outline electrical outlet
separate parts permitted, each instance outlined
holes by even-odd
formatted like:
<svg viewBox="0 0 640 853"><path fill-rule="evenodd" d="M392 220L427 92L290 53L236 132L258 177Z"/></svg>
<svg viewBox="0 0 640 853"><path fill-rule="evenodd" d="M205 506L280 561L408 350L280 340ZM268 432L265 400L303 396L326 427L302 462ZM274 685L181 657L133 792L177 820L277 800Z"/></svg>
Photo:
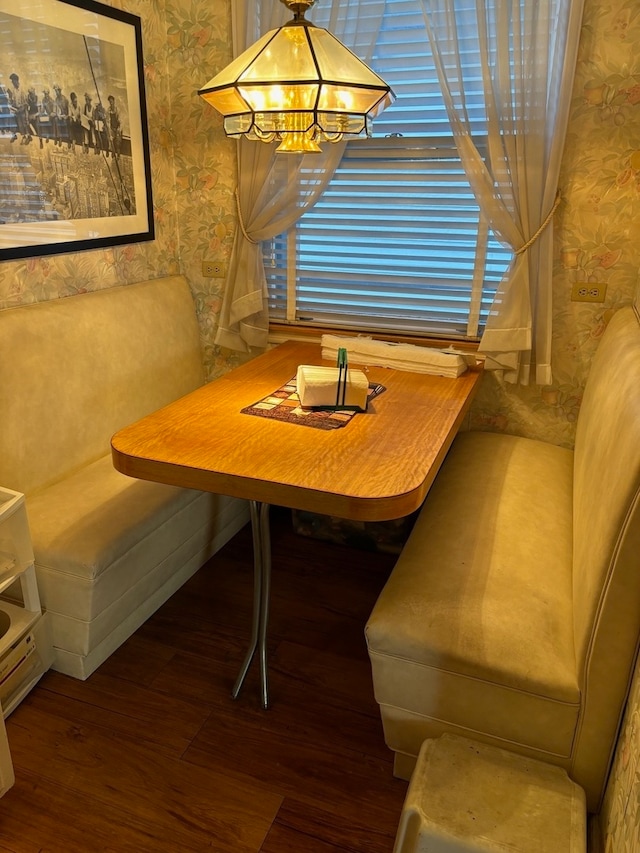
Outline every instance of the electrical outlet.
<svg viewBox="0 0 640 853"><path fill-rule="evenodd" d="M584 302L601 303L605 301L607 285L603 283L583 282L577 282L572 286L571 301Z"/></svg>
<svg viewBox="0 0 640 853"><path fill-rule="evenodd" d="M202 260L202 274L204 277L217 278L225 278L226 272L226 267L223 262L214 260Z"/></svg>

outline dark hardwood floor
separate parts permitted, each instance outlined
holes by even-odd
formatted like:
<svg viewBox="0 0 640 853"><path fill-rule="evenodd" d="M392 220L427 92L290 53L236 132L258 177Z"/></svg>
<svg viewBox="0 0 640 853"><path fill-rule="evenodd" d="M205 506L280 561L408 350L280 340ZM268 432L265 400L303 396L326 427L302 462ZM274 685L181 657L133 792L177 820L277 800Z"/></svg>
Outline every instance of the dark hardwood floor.
<svg viewBox="0 0 640 853"><path fill-rule="evenodd" d="M206 851L246 853L391 853L407 784L392 776L392 757L384 742L363 634L364 624L396 557L308 539L293 532L290 513L276 510L272 512L273 582L269 641L271 709L260 709L258 672L254 664L239 700L231 700L230 693L247 645L252 597L252 545L248 526L208 563L84 683L50 671L6 722L16 776L16 784L0 801L0 851L15 853L104 853Z"/></svg>

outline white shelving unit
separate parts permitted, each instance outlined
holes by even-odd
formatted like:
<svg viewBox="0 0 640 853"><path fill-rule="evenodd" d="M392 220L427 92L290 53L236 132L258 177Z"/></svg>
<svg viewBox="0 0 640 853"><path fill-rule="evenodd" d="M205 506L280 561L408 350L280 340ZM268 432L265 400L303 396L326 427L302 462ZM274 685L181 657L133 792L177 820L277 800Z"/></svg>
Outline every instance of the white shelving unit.
<svg viewBox="0 0 640 853"><path fill-rule="evenodd" d="M51 665L53 658L52 642L46 613L42 612L35 572L34 559L24 497L21 493L0 487L0 701L4 719L8 716Z"/></svg>

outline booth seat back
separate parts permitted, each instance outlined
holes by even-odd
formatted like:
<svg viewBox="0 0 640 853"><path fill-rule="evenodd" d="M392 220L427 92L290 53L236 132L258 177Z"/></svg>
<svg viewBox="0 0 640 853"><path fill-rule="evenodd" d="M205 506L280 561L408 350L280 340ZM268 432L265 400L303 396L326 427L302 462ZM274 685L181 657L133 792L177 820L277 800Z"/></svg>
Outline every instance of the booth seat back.
<svg viewBox="0 0 640 853"><path fill-rule="evenodd" d="M188 282L181 276L174 276L0 311L0 485L28 494L46 487L110 452L110 438L117 430L198 387L204 380L199 329Z"/></svg>
<svg viewBox="0 0 640 853"><path fill-rule="evenodd" d="M591 367L577 426L574 457L573 591L575 648L580 687L583 697L573 756L576 777L584 780L592 775L594 782L607 766L622 712L640 636L640 382L640 315L630 306L619 310L612 319L599 345Z"/></svg>

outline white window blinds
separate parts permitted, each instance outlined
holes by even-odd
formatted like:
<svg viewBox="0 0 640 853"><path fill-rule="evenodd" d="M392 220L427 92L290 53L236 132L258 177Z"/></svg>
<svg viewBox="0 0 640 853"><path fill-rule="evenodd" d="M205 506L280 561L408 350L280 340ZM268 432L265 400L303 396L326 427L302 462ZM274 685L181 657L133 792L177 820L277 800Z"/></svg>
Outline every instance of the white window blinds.
<svg viewBox="0 0 640 853"><path fill-rule="evenodd" d="M398 100L374 122L374 139L348 142L340 165L322 197L290 232L264 244L271 320L283 322L470 339L478 339L497 285L512 256L494 239L483 222L456 151L433 62L418 0L386 0L386 10L371 66L393 87ZM463 72L470 80L479 79L479 59L470 52L460 57ZM485 132L481 93L473 119L480 143ZM460 5L461 26L474 27L471 9ZM316 14L315 23L327 26ZM364 11L368 0L360 0Z"/></svg>

